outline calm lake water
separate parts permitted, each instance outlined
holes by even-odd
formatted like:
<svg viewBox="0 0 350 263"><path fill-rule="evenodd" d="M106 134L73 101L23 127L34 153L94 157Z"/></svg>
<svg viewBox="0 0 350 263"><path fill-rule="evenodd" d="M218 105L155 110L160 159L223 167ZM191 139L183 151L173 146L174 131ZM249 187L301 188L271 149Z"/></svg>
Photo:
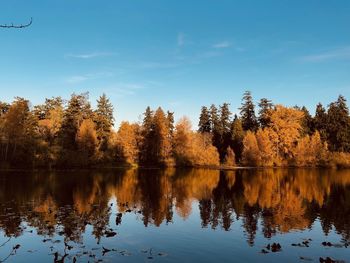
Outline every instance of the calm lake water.
<svg viewBox="0 0 350 263"><path fill-rule="evenodd" d="M350 262L350 188L350 170L312 170L288 169L220 171L196 169L188 170L171 169L167 170L147 169L141 170L39 172L0 172L0 262L179 262L319 262L319 257ZM266 246L280 243L281 250L274 252ZM324 246L321 242L331 242Z"/></svg>

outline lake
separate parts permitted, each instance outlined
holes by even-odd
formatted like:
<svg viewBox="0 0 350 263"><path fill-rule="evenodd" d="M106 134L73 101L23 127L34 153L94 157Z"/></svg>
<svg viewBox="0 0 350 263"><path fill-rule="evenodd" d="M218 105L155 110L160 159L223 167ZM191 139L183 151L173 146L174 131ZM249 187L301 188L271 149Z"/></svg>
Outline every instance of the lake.
<svg viewBox="0 0 350 263"><path fill-rule="evenodd" d="M98 171L66 171L46 172L0 171L0 262L313 262L320 262L320 257L350 262L350 170L284 169L246 169L231 171L224 171L200 169L119 169Z"/></svg>

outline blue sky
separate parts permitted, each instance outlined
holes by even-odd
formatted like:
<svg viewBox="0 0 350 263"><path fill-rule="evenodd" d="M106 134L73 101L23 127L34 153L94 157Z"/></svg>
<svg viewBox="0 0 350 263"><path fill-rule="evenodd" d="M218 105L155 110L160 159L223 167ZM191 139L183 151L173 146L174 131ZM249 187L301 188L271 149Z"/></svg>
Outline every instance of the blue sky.
<svg viewBox="0 0 350 263"><path fill-rule="evenodd" d="M147 105L155 108L159 106L174 111L177 118L186 115L190 117L196 127L201 106L229 102L234 113L240 105L242 94L246 89L252 91L255 100L265 97L272 99L275 103L306 105L313 114L316 103L321 102L326 105L342 94L350 101L350 1L248 0L244 1L224 0L186 0L166 1L162 0L108 1L67 0L53 1L25 0L0 1L0 23L25 23L33 17L33 26L22 30L0 29L0 100L12 101L15 96L27 97L34 104L43 102L45 97L58 96L69 98L71 93L89 91L92 102L105 91L115 106L117 124L122 120L137 121Z"/></svg>

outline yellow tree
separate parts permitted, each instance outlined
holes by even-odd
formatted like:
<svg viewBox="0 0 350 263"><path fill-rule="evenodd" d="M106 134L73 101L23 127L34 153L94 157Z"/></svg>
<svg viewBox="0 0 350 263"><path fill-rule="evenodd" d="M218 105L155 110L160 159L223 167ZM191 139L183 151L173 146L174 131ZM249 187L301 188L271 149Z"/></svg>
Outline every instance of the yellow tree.
<svg viewBox="0 0 350 263"><path fill-rule="evenodd" d="M79 128L77 133L76 140L78 147L81 153L82 161L81 159L82 164L89 164L92 160L95 154L97 146L97 142L98 143L96 130L94 122L90 119L86 119L84 120L83 120Z"/></svg>
<svg viewBox="0 0 350 263"><path fill-rule="evenodd" d="M248 131L245 136L243 142L243 147L242 160L243 164L252 166L256 166L260 165L260 154L257 139L254 132Z"/></svg>
<svg viewBox="0 0 350 263"><path fill-rule="evenodd" d="M219 154L216 147L212 145L212 138L210 134L204 133L192 133L190 144L191 150L191 162L193 166L217 166L221 163L220 162Z"/></svg>
<svg viewBox="0 0 350 263"><path fill-rule="evenodd" d="M191 127L191 123L188 118L184 117L185 118L180 119L176 126L176 129L174 137L174 154L178 165L199 166L219 166L219 154L216 147L212 146L212 138L210 134L206 133L199 133L192 131Z"/></svg>
<svg viewBox="0 0 350 263"><path fill-rule="evenodd" d="M122 122L117 133L117 147L123 161L124 162L129 165L133 165L137 164L138 160L139 151L138 147L139 125L137 124L131 124L128 122L123 121L125 122Z"/></svg>
<svg viewBox="0 0 350 263"><path fill-rule="evenodd" d="M276 158L277 158L276 154L276 150L273 144L273 142L276 138L276 134L272 129L268 128L263 128L265 129L259 129L256 134L257 144L258 142L259 153L260 165L263 166L273 166L276 162Z"/></svg>
<svg viewBox="0 0 350 263"><path fill-rule="evenodd" d="M159 107L155 112L153 119L154 135L154 139L153 152L155 159L156 163L163 165L167 165L171 162L171 158L172 146L171 141L169 121L166 116L163 110Z"/></svg>
<svg viewBox="0 0 350 263"><path fill-rule="evenodd" d="M296 146L294 159L296 166L313 166L324 165L326 161L327 155L328 155L327 144L322 142L320 135L318 131L317 131L311 136L308 135L300 139L297 146Z"/></svg>
<svg viewBox="0 0 350 263"><path fill-rule="evenodd" d="M232 148L230 147L228 147L226 151L226 154L224 160L224 165L230 166L234 166L236 165L235 158L235 154Z"/></svg>
<svg viewBox="0 0 350 263"><path fill-rule="evenodd" d="M176 128L174 136L174 155L176 162L177 165L190 165L191 160L190 153L191 149L190 145L192 134L191 128L191 124L190 120L186 117L184 117L180 119L176 125Z"/></svg>
<svg viewBox="0 0 350 263"><path fill-rule="evenodd" d="M300 110L293 108L285 107L281 105L276 105L273 111L271 111L270 120L271 121L269 127L276 133L276 137L273 143L277 152L277 156L279 156L286 161L290 160L293 156L293 151L297 142L300 137L302 127L301 123L304 116L304 113Z"/></svg>

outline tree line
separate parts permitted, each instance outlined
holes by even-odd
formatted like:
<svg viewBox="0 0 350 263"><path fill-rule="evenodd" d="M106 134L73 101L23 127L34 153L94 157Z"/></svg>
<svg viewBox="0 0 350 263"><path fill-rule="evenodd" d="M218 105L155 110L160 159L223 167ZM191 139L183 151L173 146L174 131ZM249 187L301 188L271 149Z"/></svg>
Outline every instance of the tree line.
<svg viewBox="0 0 350 263"><path fill-rule="evenodd" d="M32 106L28 100L18 97L11 103L0 102L0 167L35 167L60 168L102 166L219 166L329 166L346 167L350 166L350 121L349 110L344 97L340 95L336 101L329 104L326 109L322 104L317 104L314 116L309 113L306 107L286 107L264 98L259 101L257 114L252 94L248 91L243 94L242 102L238 116L231 113L229 104L203 106L200 113L198 130L194 131L188 118L183 116L175 125L173 112L165 111L160 107L154 110L148 106L143 114L143 121L135 123L123 121L118 129L114 129L113 105L105 94L98 98L96 109L92 109L87 93L73 94L68 102L57 96L46 100L44 104Z"/></svg>

